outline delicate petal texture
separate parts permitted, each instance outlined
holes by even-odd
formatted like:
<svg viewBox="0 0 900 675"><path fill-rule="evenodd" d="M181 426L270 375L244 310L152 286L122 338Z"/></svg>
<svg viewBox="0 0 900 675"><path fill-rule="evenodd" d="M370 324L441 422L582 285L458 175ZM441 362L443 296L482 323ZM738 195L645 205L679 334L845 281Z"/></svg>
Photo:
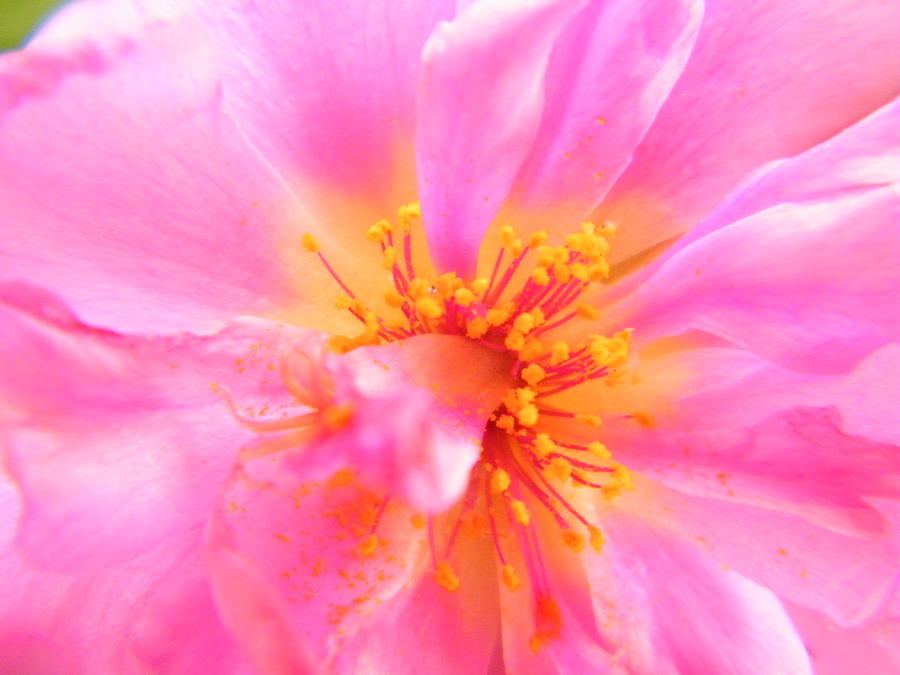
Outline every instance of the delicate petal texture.
<svg viewBox="0 0 900 675"><path fill-rule="evenodd" d="M807 655L786 614L773 594L731 571L724 570L699 547L661 532L641 521L623 514L605 512L602 519L609 540L602 554L584 560L598 628L618 664L630 672L650 675L684 673L710 674L811 673Z"/></svg>
<svg viewBox="0 0 900 675"><path fill-rule="evenodd" d="M246 321L213 338L128 338L86 328L75 321L61 306L26 289L4 287L0 339L18 358L7 360L0 386L0 433L6 453L6 465L22 491L24 507L19 543L32 560L45 566L70 570L93 569L125 560L175 537L185 536L202 526L241 444L249 434L237 425L223 399L209 388L214 381L226 384L246 402L254 402L281 389L263 360L280 338L280 328ZM27 299L31 313L13 309L15 302Z"/></svg>
<svg viewBox="0 0 900 675"><path fill-rule="evenodd" d="M900 5L890 0L860 3L855 0L801 0L788 4L775 0L749 3L720 0L708 1L701 34L684 73L637 152L632 163L597 213L597 219L611 218L622 227L614 255L621 259L684 231L705 214L749 172L770 161L796 154L832 136L900 94L900 43L896 38L900 17Z"/></svg>
<svg viewBox="0 0 900 675"><path fill-rule="evenodd" d="M147 550L118 566L106 568L94 574L80 574L77 578L37 569L13 549L20 500L13 486L4 477L0 483L0 575L13 583L6 584L0 614L0 660L6 673L49 673L94 672L139 673L150 671L164 673L211 672L245 673L236 647L220 622L213 603L197 545L197 533L169 538L159 547Z"/></svg>
<svg viewBox="0 0 900 675"><path fill-rule="evenodd" d="M540 129L530 153L513 188L511 198L515 205L515 222L541 228L552 226L568 229L586 217L626 167L634 151L680 74L699 30L703 4L693 0L666 0L662 2L592 1L571 21L554 46L546 78L546 99Z"/></svg>
<svg viewBox="0 0 900 675"><path fill-rule="evenodd" d="M611 310L610 322L634 326L641 341L696 330L708 332L779 363L810 372L838 372L850 368L873 349L897 338L900 327L900 315L883 309L900 305L900 280L895 273L900 263L900 190L893 185L850 194L838 200L774 206L707 235L656 266L645 283L616 310Z"/></svg>
<svg viewBox="0 0 900 675"><path fill-rule="evenodd" d="M223 85L224 105L253 143L299 193L304 204L313 210L330 207L314 203L327 194L338 200L360 200L382 209L379 218L393 213L399 204L415 198L410 162L415 92L423 45L438 21L452 18L456 3L450 0L316 0L299 3L288 0L189 0L187 4L200 11L230 75ZM361 224L332 221L330 225L359 233Z"/></svg>
<svg viewBox="0 0 900 675"><path fill-rule="evenodd" d="M653 522L687 540L696 542L707 555L784 598L822 612L841 625L863 621L882 605L895 584L900 555L891 537L878 538L849 536L814 525L799 517L731 501L693 496L667 488L645 479L636 484L634 495L618 498L630 502L627 508L647 522Z"/></svg>
<svg viewBox="0 0 900 675"><path fill-rule="evenodd" d="M0 57L0 117L4 126L0 146L0 225L5 235L0 248L0 278L24 278L56 290L88 322L121 330L173 331L186 328L210 330L238 313L266 313L299 296L288 271L275 262L280 228L287 220L284 189L221 113L217 66L200 35L197 23L187 18L142 18L115 2L89 2L63 14L47 36L25 51ZM113 26L98 34L96 24Z"/></svg>
<svg viewBox="0 0 900 675"><path fill-rule="evenodd" d="M454 270L462 277L471 276L484 232L502 205L537 132L543 107L544 75L551 48L565 25L586 0L532 0L514 3L508 0L483 0L467 7L454 21L439 25L425 47L417 101L416 156L418 184L430 251L440 271Z"/></svg>

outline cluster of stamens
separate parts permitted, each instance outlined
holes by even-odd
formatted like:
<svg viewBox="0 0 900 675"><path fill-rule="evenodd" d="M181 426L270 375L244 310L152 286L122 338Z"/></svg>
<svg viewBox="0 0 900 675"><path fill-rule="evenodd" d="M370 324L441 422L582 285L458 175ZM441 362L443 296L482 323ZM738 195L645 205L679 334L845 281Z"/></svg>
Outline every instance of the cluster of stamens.
<svg viewBox="0 0 900 675"><path fill-rule="evenodd" d="M505 583L512 590L521 584L516 570L507 561L502 542L515 534L524 553L533 550L532 516L523 497L528 492L558 523L564 544L578 553L589 543L597 552L603 547L603 534L564 494L570 488L597 488L607 500L632 487L629 470L614 460L608 448L601 441L579 442L540 431L542 420L564 418L589 428L599 428L602 420L590 412L572 412L552 405L548 400L589 381L604 378L608 384L615 384L628 357L630 329L608 336L586 332L588 337L577 343L550 339L551 332L571 322L598 319L598 310L583 300L592 286L603 283L610 275L606 257L615 228L610 222L600 226L586 221L559 246L548 245L548 233L539 230L523 240L509 224L500 229L501 246L489 277L465 281L452 272L429 278L416 276L412 252L412 230L421 218L418 203L401 207L395 224L383 219L367 230L367 238L380 248L383 266L393 283L382 297L392 316L382 317L344 283L310 234L303 236L303 247L316 254L343 291L335 305L348 312L363 325L361 334L332 338L331 348L339 352L396 341L424 333L461 334L489 348L513 354L513 386L488 420L483 438L481 459L459 511L446 549L449 554L462 523L477 511L487 517L483 528L493 540ZM444 556L437 555L430 519L425 524L429 527L436 581L452 592L460 582ZM374 539L365 542L368 551Z"/></svg>

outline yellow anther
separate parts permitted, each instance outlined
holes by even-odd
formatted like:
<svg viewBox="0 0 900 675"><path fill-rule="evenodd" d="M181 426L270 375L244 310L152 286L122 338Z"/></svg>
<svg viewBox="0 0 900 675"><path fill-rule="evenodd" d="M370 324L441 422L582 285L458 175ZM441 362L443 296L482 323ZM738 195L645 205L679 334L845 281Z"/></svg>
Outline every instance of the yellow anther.
<svg viewBox="0 0 900 675"><path fill-rule="evenodd" d="M457 277L455 273L452 272L441 275L435 282L435 286L439 294L446 300L453 296L454 292L464 286L463 281Z"/></svg>
<svg viewBox="0 0 900 675"><path fill-rule="evenodd" d="M340 294L335 298L334 306L338 309L344 310L349 309L354 306L354 301L348 295L344 294Z"/></svg>
<svg viewBox="0 0 900 675"><path fill-rule="evenodd" d="M524 387L515 389L516 399L520 406L532 403L537 398L537 393L529 387Z"/></svg>
<svg viewBox="0 0 900 675"><path fill-rule="evenodd" d="M513 323L513 329L518 331L524 335L528 333L535 328L537 322L534 316L531 313L525 312L516 317Z"/></svg>
<svg viewBox="0 0 900 675"><path fill-rule="evenodd" d="M552 266L556 262L554 248L547 246L542 246L535 249L536 257L536 264L541 267L547 268Z"/></svg>
<svg viewBox="0 0 900 675"><path fill-rule="evenodd" d="M509 475L503 468L497 468L492 471L490 482L490 489L493 494L500 494L506 492L511 484L511 480Z"/></svg>
<svg viewBox="0 0 900 675"><path fill-rule="evenodd" d="M316 253L320 251L320 246L316 239L313 235L307 233L302 236L301 242L304 249L312 253Z"/></svg>
<svg viewBox="0 0 900 675"><path fill-rule="evenodd" d="M352 405L348 404L341 405L329 406L322 411L322 424L330 431L338 431L347 427L352 420L354 413L354 409Z"/></svg>
<svg viewBox="0 0 900 675"><path fill-rule="evenodd" d="M567 283L572 279L572 274L568 266L563 263L556 263L553 267L553 272L556 279L561 283Z"/></svg>
<svg viewBox="0 0 900 675"><path fill-rule="evenodd" d="M511 316L513 308L508 305L505 305L501 307L488 310L485 317L488 323L492 326L499 326L506 322Z"/></svg>
<svg viewBox="0 0 900 675"><path fill-rule="evenodd" d="M633 490L633 482L630 470L626 467L618 462L614 462L613 465L614 470L613 475L616 480L617 480L620 487L625 490Z"/></svg>
<svg viewBox="0 0 900 675"><path fill-rule="evenodd" d="M537 231L531 234L528 239L527 242L528 247L532 248L536 248L542 245L547 241L548 237L548 233L542 230L541 231Z"/></svg>
<svg viewBox="0 0 900 675"><path fill-rule="evenodd" d="M521 581L512 565L507 564L502 567L502 580L509 590L514 591L521 586Z"/></svg>
<svg viewBox="0 0 900 675"><path fill-rule="evenodd" d="M478 339L484 336L488 332L490 325L487 320L481 317L475 317L467 322L466 327L466 335L471 339Z"/></svg>
<svg viewBox="0 0 900 675"><path fill-rule="evenodd" d="M472 292L479 296L484 293L487 289L489 285L489 279L479 278L472 282L471 287Z"/></svg>
<svg viewBox="0 0 900 675"><path fill-rule="evenodd" d="M596 441L588 443L587 449L590 453L603 460L611 460L612 455L608 448L603 443Z"/></svg>
<svg viewBox="0 0 900 675"><path fill-rule="evenodd" d="M528 526L531 521L530 513L522 500L514 500L510 502L510 507L514 520L518 523L524 526Z"/></svg>
<svg viewBox="0 0 900 675"><path fill-rule="evenodd" d="M411 525L416 529L423 529L427 523L427 519L421 514L414 514L410 519Z"/></svg>
<svg viewBox="0 0 900 675"><path fill-rule="evenodd" d="M469 289L465 288L461 288L454 291L453 297L455 302L462 307L469 307L475 300L475 294Z"/></svg>
<svg viewBox="0 0 900 675"><path fill-rule="evenodd" d="M597 415L588 413L577 413L575 416L575 420L578 422L594 428L601 427L602 421Z"/></svg>
<svg viewBox="0 0 900 675"><path fill-rule="evenodd" d="M577 261L568 268L572 276L576 279L583 282L588 282L590 279L588 267L584 264Z"/></svg>
<svg viewBox="0 0 900 675"><path fill-rule="evenodd" d="M357 549L358 553L363 556L373 556L379 545L379 540L376 534L371 534L361 542Z"/></svg>
<svg viewBox="0 0 900 675"><path fill-rule="evenodd" d="M384 299L386 303L390 306L395 308L399 308L403 306L405 299L399 292L393 289L389 289L384 295Z"/></svg>
<svg viewBox="0 0 900 675"><path fill-rule="evenodd" d="M585 544L585 539L583 535L571 529L563 530L562 537L563 543L575 553L579 553L583 551Z"/></svg>
<svg viewBox="0 0 900 675"><path fill-rule="evenodd" d="M522 333L517 330L512 330L507 335L504 341L504 345L509 349L517 352L524 347L525 339Z"/></svg>
<svg viewBox="0 0 900 675"><path fill-rule="evenodd" d="M384 256L382 262L382 267L387 270L390 270L396 264L397 258L397 253L394 247L387 247L384 251Z"/></svg>
<svg viewBox="0 0 900 675"><path fill-rule="evenodd" d="M434 298L425 296L417 299L415 305L417 313L421 316L427 319L437 319L443 316L444 311L442 305Z"/></svg>
<svg viewBox="0 0 900 675"><path fill-rule="evenodd" d="M553 367L569 359L570 355L570 349L568 344L563 341L556 341L551 347L551 356L550 363Z"/></svg>
<svg viewBox="0 0 900 675"><path fill-rule="evenodd" d="M536 406L529 404L522 407L517 413L517 418L520 423L525 426L534 426L537 422L539 418L539 412Z"/></svg>
<svg viewBox="0 0 900 675"><path fill-rule="evenodd" d="M419 278L414 278L409 282L408 293L412 298L417 299L422 297L426 297L430 295L430 284L427 280Z"/></svg>
<svg viewBox="0 0 900 675"><path fill-rule="evenodd" d="M599 317L599 311L594 307L586 303L578 304L577 311L578 315L582 317L587 319L594 320Z"/></svg>
<svg viewBox="0 0 900 675"><path fill-rule="evenodd" d="M524 361L532 361L544 354L545 350L543 343L539 340L533 337L527 337L522 348L518 350L520 359Z"/></svg>
<svg viewBox="0 0 900 675"><path fill-rule="evenodd" d="M539 266L534 269L531 274L531 280L536 284L540 286L545 286L549 284L550 278L546 268Z"/></svg>
<svg viewBox="0 0 900 675"><path fill-rule="evenodd" d="M594 234L596 229L596 225L591 221L583 221L580 227L582 232L586 234Z"/></svg>
<svg viewBox="0 0 900 675"><path fill-rule="evenodd" d="M446 561L438 564L435 573L435 581L442 587L451 592L458 590L460 583L459 579L450 564Z"/></svg>
<svg viewBox="0 0 900 675"><path fill-rule="evenodd" d="M595 526L588 526L591 547L597 552L601 552L605 543L605 537L600 529Z"/></svg>
<svg viewBox="0 0 900 675"><path fill-rule="evenodd" d="M500 232L501 246L508 247L512 245L516 239L516 234L514 228L510 225L504 225L500 227Z"/></svg>
<svg viewBox="0 0 900 675"><path fill-rule="evenodd" d="M393 232L393 227L389 221L384 219L381 219L375 223L375 227L379 229L382 233L387 234Z"/></svg>
<svg viewBox="0 0 900 675"><path fill-rule="evenodd" d="M608 278L610 273L609 265L603 259L593 264L588 268L589 280L593 282L599 282Z"/></svg>
<svg viewBox="0 0 900 675"><path fill-rule="evenodd" d="M376 225L373 225L366 230L366 237L371 241L377 243L382 243L385 239L385 232L381 228Z"/></svg>
<svg viewBox="0 0 900 675"><path fill-rule="evenodd" d="M540 457L546 457L551 453L555 452L559 449L554 442L553 442L548 434L544 433L537 434L534 442L534 446L536 451Z"/></svg>
<svg viewBox="0 0 900 675"><path fill-rule="evenodd" d="M516 427L515 420L511 415L503 414L498 417L495 424L498 428L510 434L514 432Z"/></svg>
<svg viewBox="0 0 900 675"><path fill-rule="evenodd" d="M328 344L329 350L339 354L343 354L348 352L355 348L356 344L349 338L345 336L334 336L329 339Z"/></svg>
<svg viewBox="0 0 900 675"><path fill-rule="evenodd" d="M570 250L563 246L555 247L552 249L553 263L559 265L564 265L569 262L569 258Z"/></svg>
<svg viewBox="0 0 900 675"><path fill-rule="evenodd" d="M404 225L409 226L414 221L421 218L421 207L419 202L415 202L399 207L397 214L400 220Z"/></svg>
<svg viewBox="0 0 900 675"><path fill-rule="evenodd" d="M552 458L547 468L548 472L554 477L561 481L566 481L570 479L572 472L572 465L568 460L561 456L557 456Z"/></svg>
<svg viewBox="0 0 900 675"><path fill-rule="evenodd" d="M512 256L517 257L523 253L524 246L520 238L516 238L508 248Z"/></svg>
<svg viewBox="0 0 900 675"><path fill-rule="evenodd" d="M532 387L536 386L546 375L546 371L539 365L535 363L532 363L522 369L521 374L522 379Z"/></svg>

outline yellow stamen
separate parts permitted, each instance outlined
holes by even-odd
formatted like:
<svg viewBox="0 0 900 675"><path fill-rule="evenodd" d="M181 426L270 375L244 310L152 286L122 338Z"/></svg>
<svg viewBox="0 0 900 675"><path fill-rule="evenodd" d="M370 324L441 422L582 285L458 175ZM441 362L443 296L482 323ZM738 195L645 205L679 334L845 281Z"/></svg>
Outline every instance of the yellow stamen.
<svg viewBox="0 0 900 675"><path fill-rule="evenodd" d="M572 465L568 460L561 456L557 456L552 458L547 468L549 473L560 481L566 481L571 477L572 471Z"/></svg>
<svg viewBox="0 0 900 675"><path fill-rule="evenodd" d="M502 571L502 577L504 583L510 591L514 591L521 586L521 581L515 570L511 565L508 564L503 566Z"/></svg>
<svg viewBox="0 0 900 675"><path fill-rule="evenodd" d="M316 239L313 235L307 233L303 235L301 241L303 248L309 252L314 253L319 253L320 247Z"/></svg>
<svg viewBox="0 0 900 675"><path fill-rule="evenodd" d="M451 565L445 561L438 564L435 573L435 579L438 584L447 590L451 592L458 590L460 582Z"/></svg>
<svg viewBox="0 0 900 675"><path fill-rule="evenodd" d="M521 376L523 380L533 387L537 385L546 375L546 371L539 365L535 363L531 363L521 371Z"/></svg>
<svg viewBox="0 0 900 675"><path fill-rule="evenodd" d="M475 295L471 289L461 288L454 291L453 298L457 304L463 307L469 307L475 300Z"/></svg>
<svg viewBox="0 0 900 675"><path fill-rule="evenodd" d="M514 520L518 523L524 526L529 526L531 519L530 513L522 500L514 500L510 502L510 507Z"/></svg>
<svg viewBox="0 0 900 675"><path fill-rule="evenodd" d="M589 529L591 547L597 552L601 552L605 543L605 537L600 529L594 526L590 526Z"/></svg>
<svg viewBox="0 0 900 675"><path fill-rule="evenodd" d="M570 355L570 349L567 343L563 341L556 341L551 347L551 358L550 362L553 367L569 359Z"/></svg>
<svg viewBox="0 0 900 675"><path fill-rule="evenodd" d="M589 443L587 447L588 451L599 458L605 460L610 460L612 457L611 453L607 447L603 443L596 441Z"/></svg>
<svg viewBox="0 0 900 675"><path fill-rule="evenodd" d="M500 494L506 492L510 486L511 482L509 474L503 468L495 468L491 475L490 482L490 489L493 494Z"/></svg>
<svg viewBox="0 0 900 675"><path fill-rule="evenodd" d="M557 446L551 439L549 435L545 433L538 433L535 439L534 446L539 456L543 458L549 455L549 454L558 450Z"/></svg>
<svg viewBox="0 0 900 675"><path fill-rule="evenodd" d="M597 415L586 413L579 413L575 415L575 420L580 423L584 424L591 427L597 428L601 426L602 421Z"/></svg>
<svg viewBox="0 0 900 675"><path fill-rule="evenodd" d="M443 316L444 310L440 303L432 297L421 297L416 300L416 309L419 315L427 319L437 319Z"/></svg>
<svg viewBox="0 0 900 675"><path fill-rule="evenodd" d="M486 319L479 317L475 317L467 322L466 327L466 335L471 339L478 339L484 336L489 330L490 326Z"/></svg>
<svg viewBox="0 0 900 675"><path fill-rule="evenodd" d="M585 544L585 539L583 535L573 530L563 530L562 539L563 543L575 553L579 553L583 551Z"/></svg>

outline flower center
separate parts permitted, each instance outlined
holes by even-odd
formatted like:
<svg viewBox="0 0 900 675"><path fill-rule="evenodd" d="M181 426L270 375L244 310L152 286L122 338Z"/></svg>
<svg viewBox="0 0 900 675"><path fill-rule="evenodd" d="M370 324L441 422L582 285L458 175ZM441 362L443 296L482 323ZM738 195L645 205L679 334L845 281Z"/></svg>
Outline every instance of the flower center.
<svg viewBox="0 0 900 675"><path fill-rule="evenodd" d="M453 592L461 582L446 559L462 526L473 521L493 542L505 584L514 591L521 583L517 569L511 564L504 544L515 535L523 552L535 551L533 508L543 509L559 527L561 542L579 554L589 543L596 552L602 549L604 538L599 526L579 511L570 498L571 488L594 488L607 500L632 487L629 470L614 460L610 451L600 440L583 441L585 428L597 430L602 420L591 412L570 411L553 403L555 397L589 381L601 379L614 386L628 357L630 329L607 336L584 330L585 338L575 343L551 337L564 325L595 320L600 313L584 299L591 287L605 281L610 273L606 257L615 227L584 222L559 245L549 245L546 231L534 232L524 242L508 224L500 229L501 244L489 277L465 281L452 272L432 277L417 276L411 237L421 217L418 203L400 207L395 224L383 219L368 229L365 236L378 248L390 280L382 296L389 310L380 315L346 285L310 234L303 236L303 248L317 256L342 290L335 305L360 321L363 331L353 337L337 336L330 341L331 349L343 353L362 346L383 344L426 333L461 334L491 350L512 352L514 385L486 421L481 456L450 532L444 555L438 555L431 518L418 521L429 530L436 583ZM373 552L378 540L373 533L363 543L360 552ZM554 631L537 632L532 643L536 647ZM540 586L542 575L530 568L532 584ZM524 559L529 568L541 562L526 554ZM549 593L537 587L537 595L549 603Z"/></svg>

